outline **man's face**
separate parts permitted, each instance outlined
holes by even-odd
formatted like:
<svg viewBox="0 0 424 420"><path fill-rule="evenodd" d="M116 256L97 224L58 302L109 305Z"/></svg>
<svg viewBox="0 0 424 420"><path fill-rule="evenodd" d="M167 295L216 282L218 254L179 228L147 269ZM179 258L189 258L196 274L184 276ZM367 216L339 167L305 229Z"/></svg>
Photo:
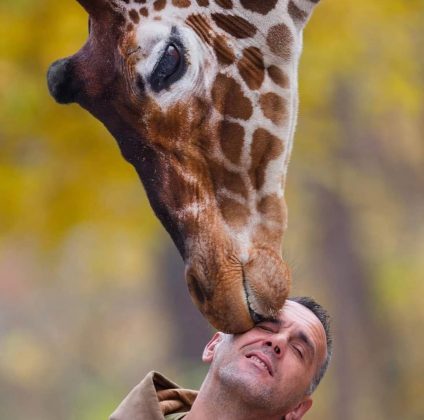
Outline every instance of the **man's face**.
<svg viewBox="0 0 424 420"><path fill-rule="evenodd" d="M240 396L246 399L246 404L255 404L257 408L269 409L270 414L285 415L296 408L302 401L307 399L307 391L314 376L325 359L326 355L326 337L324 329L320 321L309 309L298 303L287 300L276 321L268 321L260 323L246 333L235 335L216 334L205 349L204 360L211 363L210 373L225 386L230 386L235 392L240 391Z"/></svg>

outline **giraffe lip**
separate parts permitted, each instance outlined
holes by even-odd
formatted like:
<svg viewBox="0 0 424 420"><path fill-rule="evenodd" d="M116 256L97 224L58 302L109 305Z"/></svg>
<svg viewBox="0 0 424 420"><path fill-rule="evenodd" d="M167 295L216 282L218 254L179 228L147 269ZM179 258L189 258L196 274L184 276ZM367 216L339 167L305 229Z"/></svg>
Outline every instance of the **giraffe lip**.
<svg viewBox="0 0 424 420"><path fill-rule="evenodd" d="M246 286L245 281L243 284L246 298L246 302L249 312L251 318L255 325L264 322L271 321L275 320L275 318L271 316L266 316L259 313L252 309L249 299L250 296Z"/></svg>
<svg viewBox="0 0 424 420"><path fill-rule="evenodd" d="M260 314L254 311L251 307L249 303L249 302L247 303L251 319L252 319L255 324L262 323L260 322L265 322L267 318Z"/></svg>
<svg viewBox="0 0 424 420"><path fill-rule="evenodd" d="M260 314L254 310L251 306L249 298L250 298L250 295L248 290L247 281L243 272L243 286L245 294L246 302L249 312L251 318L255 325L262 322L269 320L269 319L270 318Z"/></svg>

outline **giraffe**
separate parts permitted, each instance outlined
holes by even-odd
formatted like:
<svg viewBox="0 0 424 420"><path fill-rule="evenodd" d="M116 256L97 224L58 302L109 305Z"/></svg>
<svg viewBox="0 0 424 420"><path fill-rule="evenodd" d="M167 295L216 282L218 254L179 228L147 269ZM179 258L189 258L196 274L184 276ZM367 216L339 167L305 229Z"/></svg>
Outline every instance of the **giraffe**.
<svg viewBox="0 0 424 420"><path fill-rule="evenodd" d="M282 238L287 225L287 211L284 196L285 181L297 117L297 69L302 46L303 30L318 0L77 0L89 14L89 34L87 42L75 55L55 61L50 67L47 76L49 91L59 104L78 103L103 123L117 141L123 157L134 166L143 184L153 210L172 238L185 263L185 277L192 300L213 327L225 332L239 334L263 320L273 318L281 308L289 292L291 276L287 263L281 257Z"/></svg>

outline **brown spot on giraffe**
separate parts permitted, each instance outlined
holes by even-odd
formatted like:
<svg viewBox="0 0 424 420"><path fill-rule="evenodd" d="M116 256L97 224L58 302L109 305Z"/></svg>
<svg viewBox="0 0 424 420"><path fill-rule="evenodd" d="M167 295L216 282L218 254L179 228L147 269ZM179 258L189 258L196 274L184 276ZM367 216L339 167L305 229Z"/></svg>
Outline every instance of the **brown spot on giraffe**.
<svg viewBox="0 0 424 420"><path fill-rule="evenodd" d="M267 242L269 239L269 243L272 243L280 237L283 233L283 228L274 224L270 225L265 222L260 222L255 228L255 235L259 238L266 238Z"/></svg>
<svg viewBox="0 0 424 420"><path fill-rule="evenodd" d="M250 213L247 207L234 200L230 198L223 198L219 203L219 207L221 211L223 217L226 222L232 227L236 229L240 229L244 227L247 223Z"/></svg>
<svg viewBox="0 0 424 420"><path fill-rule="evenodd" d="M212 160L211 159L208 163L209 170L213 180L214 187L214 191L216 196L220 194L224 188L225 189L231 192L239 195L244 198L247 198L247 188L244 181L239 173L226 169L224 166Z"/></svg>
<svg viewBox="0 0 424 420"><path fill-rule="evenodd" d="M235 55L231 47L229 46L225 37L221 35L215 37L213 44L216 55L218 60L220 64L225 65L229 65L235 62Z"/></svg>
<svg viewBox="0 0 424 420"><path fill-rule="evenodd" d="M262 214L266 216L270 220L274 222L278 225L282 227L285 217L284 208L281 204L283 198L279 198L276 193L267 195L260 200L257 205L257 210Z"/></svg>
<svg viewBox="0 0 424 420"><path fill-rule="evenodd" d="M268 13L272 10L273 10L278 0L240 0L242 6L251 11L259 13L263 15L269 14Z"/></svg>
<svg viewBox="0 0 424 420"><path fill-rule="evenodd" d="M247 120L251 117L253 110L250 100L244 96L240 86L235 79L232 78L223 74L218 74L215 80L212 90L212 98L215 107L222 115Z"/></svg>
<svg viewBox="0 0 424 420"><path fill-rule="evenodd" d="M202 7L206 7L209 6L209 0L197 0L198 5Z"/></svg>
<svg viewBox="0 0 424 420"><path fill-rule="evenodd" d="M293 36L289 28L283 23L273 26L269 31L267 37L267 43L271 51L278 56L286 60L290 60L292 56Z"/></svg>
<svg viewBox="0 0 424 420"><path fill-rule="evenodd" d="M139 23L140 19L139 13L135 10L133 9L129 11L129 15L131 20L136 24Z"/></svg>
<svg viewBox="0 0 424 420"><path fill-rule="evenodd" d="M218 27L222 29L231 35L238 39L243 39L252 37L257 33L257 28L241 16L233 15L229 15L218 13L213 13L212 17Z"/></svg>
<svg viewBox="0 0 424 420"><path fill-rule="evenodd" d="M219 127L220 141L221 148L225 157L229 160L236 165L240 163L242 149L244 142L245 130L240 124L226 120L222 120Z"/></svg>
<svg viewBox="0 0 424 420"><path fill-rule="evenodd" d="M260 200L257 205L257 211L265 217L261 218L263 221L256 226L256 238L263 238L263 242L265 242L265 238L268 244L278 243L278 238L282 235L287 224L287 208L284 197L280 197L275 193L267 195Z"/></svg>
<svg viewBox="0 0 424 420"><path fill-rule="evenodd" d="M271 65L267 70L269 76L273 82L283 88L288 88L289 86L289 79L287 75L278 67L274 65Z"/></svg>
<svg viewBox="0 0 424 420"><path fill-rule="evenodd" d="M259 89L264 81L265 73L265 67L262 53L259 48L255 47L249 47L243 50L243 56L238 64L238 68L241 76L246 83L250 89L255 90Z"/></svg>
<svg viewBox="0 0 424 420"><path fill-rule="evenodd" d="M191 1L189 0L172 0L172 4L177 7L182 8L187 8L191 6Z"/></svg>
<svg viewBox="0 0 424 420"><path fill-rule="evenodd" d="M280 96L272 92L269 92L260 96L260 103L262 111L266 118L270 119L274 124L278 125L282 124L285 120L287 116L286 107L286 100Z"/></svg>
<svg viewBox="0 0 424 420"><path fill-rule="evenodd" d="M197 34L202 40L208 44L212 43L211 42L211 28L210 24L208 20L204 15L198 14L193 14L188 16L186 20L187 25L189 25Z"/></svg>
<svg viewBox="0 0 424 420"><path fill-rule="evenodd" d="M232 0L215 0L216 4L219 6L220 6L225 9L232 9L233 5L233 4Z"/></svg>
<svg viewBox="0 0 424 420"><path fill-rule="evenodd" d="M306 12L298 7L293 1L294 0L290 0L288 6L288 12L292 19L296 22L304 23L308 16L307 12Z"/></svg>
<svg viewBox="0 0 424 420"><path fill-rule="evenodd" d="M265 182L265 173L269 162L274 159L280 156L283 151L282 141L264 129L260 128L255 131L253 136L250 155L251 155L251 166L249 172L250 179L253 186L256 190L260 190Z"/></svg>
<svg viewBox="0 0 424 420"><path fill-rule="evenodd" d="M166 0L155 0L153 4L154 10L159 11L160 11L164 9L166 5Z"/></svg>

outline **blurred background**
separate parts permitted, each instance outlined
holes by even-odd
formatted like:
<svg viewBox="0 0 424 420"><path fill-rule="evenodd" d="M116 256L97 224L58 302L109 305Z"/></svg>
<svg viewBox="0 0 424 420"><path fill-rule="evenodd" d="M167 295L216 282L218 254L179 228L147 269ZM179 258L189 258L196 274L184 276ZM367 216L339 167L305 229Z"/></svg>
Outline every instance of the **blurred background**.
<svg viewBox="0 0 424 420"><path fill-rule="evenodd" d="M121 157L115 142L102 125L76 105L58 106L48 95L44 73L52 61L78 51L87 37L87 16L74 0L0 0L0 420L87 420L106 419L131 388L151 369L159 370L185 387L198 387L206 369L200 363L200 353L212 331L190 302L183 277L183 266L169 238L154 217L134 170ZM294 295L312 295L331 311L335 336L335 355L326 378L316 392L314 408L306 418L334 420L423 419L424 415L424 64L424 0L361 0L351 1L322 0L306 30L300 73L300 118L286 192L290 214L289 227L284 243L284 253L294 270Z"/></svg>

